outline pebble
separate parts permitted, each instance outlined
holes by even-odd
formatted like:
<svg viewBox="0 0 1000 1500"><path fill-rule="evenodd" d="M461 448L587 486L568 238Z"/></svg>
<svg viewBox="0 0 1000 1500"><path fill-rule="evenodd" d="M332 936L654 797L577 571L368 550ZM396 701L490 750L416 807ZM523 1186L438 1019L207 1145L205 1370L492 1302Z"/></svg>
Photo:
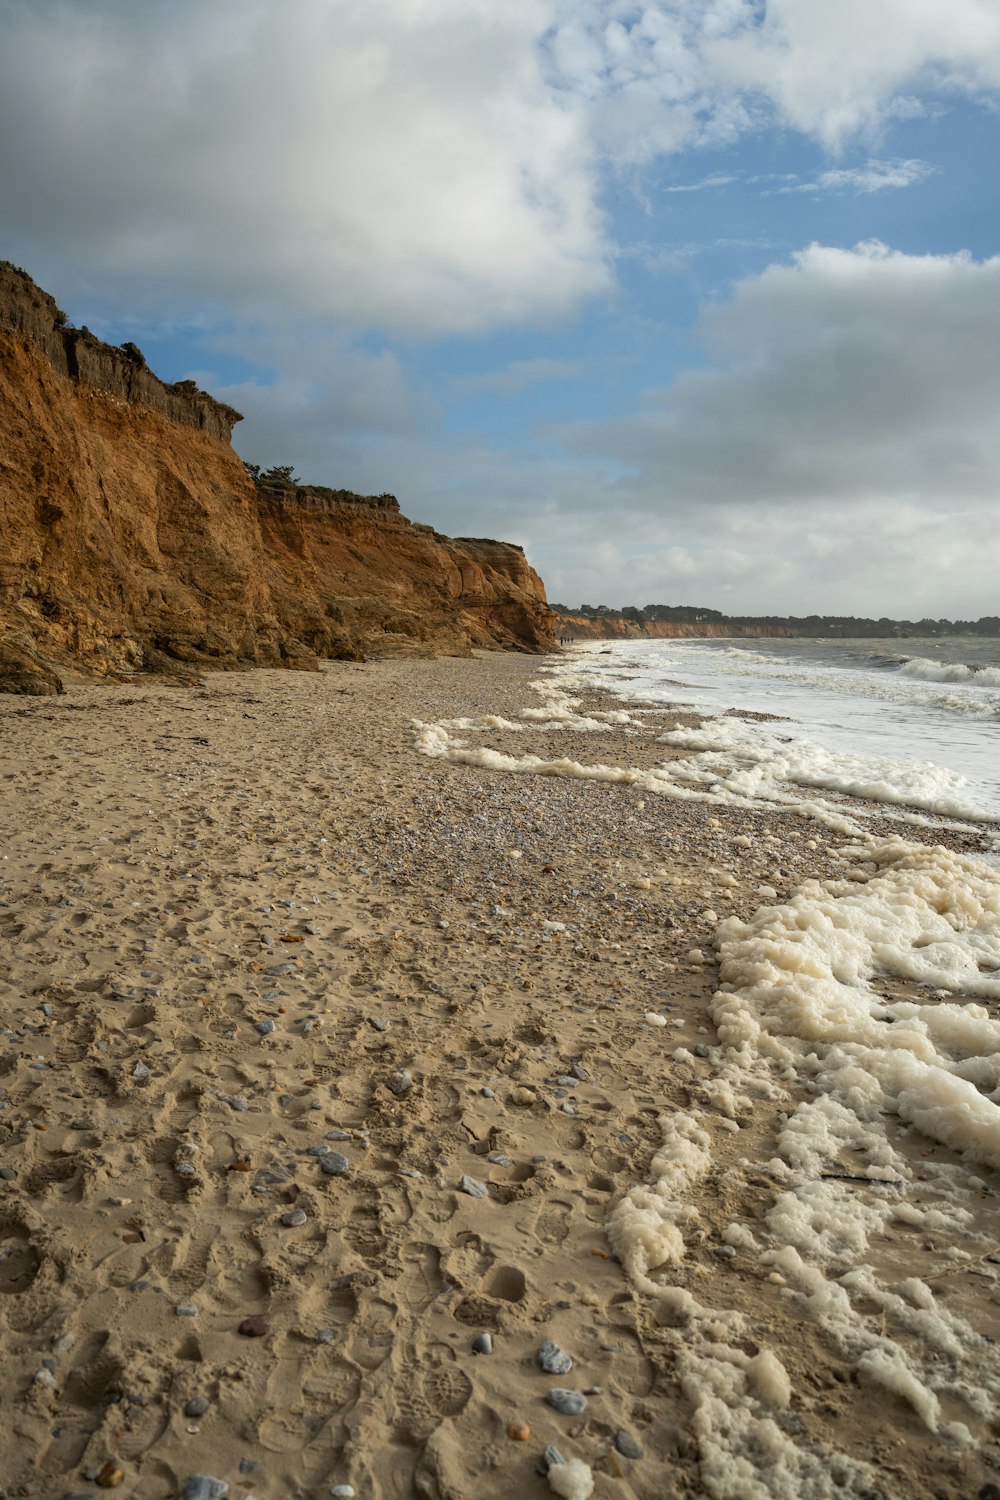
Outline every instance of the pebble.
<svg viewBox="0 0 1000 1500"><path fill-rule="evenodd" d="M136 1063L131 1076L135 1079L141 1081L151 1078L151 1071L142 1061Z"/></svg>
<svg viewBox="0 0 1000 1500"><path fill-rule="evenodd" d="M417 1169L407 1168L400 1168L398 1174L411 1179L422 1179L423 1173Z"/></svg>
<svg viewBox="0 0 1000 1500"><path fill-rule="evenodd" d="M349 1132L343 1130L335 1127L326 1133L326 1139L330 1140L343 1141L348 1140L352 1138Z"/></svg>
<svg viewBox="0 0 1000 1500"><path fill-rule="evenodd" d="M198 1308L192 1304L181 1303L176 1305L174 1310L177 1317L198 1317Z"/></svg>
<svg viewBox="0 0 1000 1500"><path fill-rule="evenodd" d="M459 1186L460 1191L476 1198L485 1198L489 1196L487 1185L469 1175L463 1174Z"/></svg>
<svg viewBox="0 0 1000 1500"><path fill-rule="evenodd" d="M480 1096L490 1099L495 1099L496 1096L494 1090L486 1086L485 1086L480 1089Z"/></svg>
<svg viewBox="0 0 1000 1500"><path fill-rule="evenodd" d="M491 1355L493 1352L493 1341L490 1332L483 1332L478 1335L473 1342L472 1348L474 1353L484 1355Z"/></svg>
<svg viewBox="0 0 1000 1500"><path fill-rule="evenodd" d="M266 1018L256 1022L256 1028L260 1034L265 1036L272 1034L275 1030L275 1023L271 1018Z"/></svg>
<svg viewBox="0 0 1000 1500"><path fill-rule="evenodd" d="M337 1335L333 1329L326 1328L319 1331L316 1336L317 1343L328 1345L334 1343Z"/></svg>
<svg viewBox="0 0 1000 1500"><path fill-rule="evenodd" d="M521 1423L510 1423L506 1429L506 1434L509 1439L516 1441L528 1441L531 1437L531 1429L527 1424Z"/></svg>
<svg viewBox="0 0 1000 1500"><path fill-rule="evenodd" d="M615 1434L614 1443L617 1451L625 1457L631 1459L640 1459L643 1455L643 1450L640 1444L626 1430L620 1430Z"/></svg>
<svg viewBox="0 0 1000 1500"><path fill-rule="evenodd" d="M397 1096L405 1095L413 1086L414 1080L408 1070L399 1070L388 1077L387 1083L390 1090Z"/></svg>
<svg viewBox="0 0 1000 1500"><path fill-rule="evenodd" d="M203 1416L209 1409L210 1403L207 1398L201 1396L197 1396L190 1399L186 1404L184 1408L184 1414L189 1417L196 1418Z"/></svg>
<svg viewBox="0 0 1000 1500"><path fill-rule="evenodd" d="M548 1468L564 1464L566 1460L559 1450L555 1446L550 1444L545 1447L542 1463L545 1467L546 1473Z"/></svg>
<svg viewBox="0 0 1000 1500"><path fill-rule="evenodd" d="M350 1169L350 1164L347 1158L338 1152L331 1150L320 1158L320 1165L323 1172L330 1176L345 1175Z"/></svg>
<svg viewBox="0 0 1000 1500"><path fill-rule="evenodd" d="M49 1369L42 1367L34 1373L33 1382L38 1385L51 1389L55 1388L57 1383L52 1373Z"/></svg>
<svg viewBox="0 0 1000 1500"><path fill-rule="evenodd" d="M500 1166L504 1168L511 1168L514 1164L512 1158L501 1152L492 1152L486 1157L489 1162Z"/></svg>
<svg viewBox="0 0 1000 1500"><path fill-rule="evenodd" d="M261 1315L253 1315L242 1320L238 1326L238 1331L242 1336L255 1338L264 1336L270 1332L270 1324Z"/></svg>
<svg viewBox="0 0 1000 1500"><path fill-rule="evenodd" d="M0 1180L9 1181L15 1181L18 1175L15 1169L7 1167L0 1167Z"/></svg>
<svg viewBox="0 0 1000 1500"><path fill-rule="evenodd" d="M545 1398L549 1405L561 1414L568 1416L578 1416L586 1409L588 1403L585 1396L581 1393L566 1388L556 1387L548 1391Z"/></svg>
<svg viewBox="0 0 1000 1500"><path fill-rule="evenodd" d="M287 1227L298 1227L307 1222L307 1214L302 1210L297 1208L289 1211L282 1216L281 1223Z"/></svg>
<svg viewBox="0 0 1000 1500"><path fill-rule="evenodd" d="M556 1344L551 1340L544 1342L537 1352L537 1362L546 1373L554 1375L562 1375L567 1373L573 1368L573 1360Z"/></svg>
<svg viewBox="0 0 1000 1500"><path fill-rule="evenodd" d="M329 1492L332 1497L340 1497L340 1500L351 1500L356 1494L354 1487L348 1484L335 1485Z"/></svg>
<svg viewBox="0 0 1000 1500"><path fill-rule="evenodd" d="M523 1086L519 1086L513 1090L512 1099L514 1103L523 1106L529 1106L535 1103L536 1097L532 1090Z"/></svg>
<svg viewBox="0 0 1000 1500"><path fill-rule="evenodd" d="M385 1016L375 1016L368 1019L373 1028L380 1032L386 1032L390 1027L390 1022ZM353 1490L350 1491L353 1495Z"/></svg>
<svg viewBox="0 0 1000 1500"><path fill-rule="evenodd" d="M202 1474L195 1474L190 1477L183 1492L183 1500L225 1500L229 1493L229 1486L226 1481Z"/></svg>
<svg viewBox="0 0 1000 1500"><path fill-rule="evenodd" d="M714 1248L714 1254L718 1257L724 1259L731 1259L735 1257L736 1251L734 1247L729 1245L721 1245Z"/></svg>
<svg viewBox="0 0 1000 1500"><path fill-rule="evenodd" d="M108 1459L94 1477L97 1485L102 1488L117 1488L124 1482L125 1476L124 1471L115 1464L113 1460Z"/></svg>
<svg viewBox="0 0 1000 1500"><path fill-rule="evenodd" d="M695 1056L704 1059L708 1059L711 1055L710 1049L706 1044L700 1043L695 1045L692 1049Z"/></svg>
<svg viewBox="0 0 1000 1500"><path fill-rule="evenodd" d="M174 1164L174 1170L177 1175L188 1178L194 1177L196 1170L192 1162L183 1161Z"/></svg>

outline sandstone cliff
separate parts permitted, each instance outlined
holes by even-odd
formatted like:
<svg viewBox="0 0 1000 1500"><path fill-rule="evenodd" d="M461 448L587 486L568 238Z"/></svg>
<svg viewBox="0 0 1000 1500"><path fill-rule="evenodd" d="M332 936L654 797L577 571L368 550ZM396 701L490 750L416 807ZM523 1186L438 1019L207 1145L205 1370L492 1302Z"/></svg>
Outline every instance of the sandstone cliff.
<svg viewBox="0 0 1000 1500"><path fill-rule="evenodd" d="M255 487L228 441L238 414L186 382L166 386L149 371L135 346L112 349L84 331L68 330L56 304L21 271L0 265L0 687L15 691L52 692L65 668L106 676L173 664L316 666L318 657L393 652L467 654L472 646L545 650L553 643L553 623L541 581L515 545L469 539L451 540L406 520L393 497L359 497L339 490Z"/></svg>
<svg viewBox="0 0 1000 1500"><path fill-rule="evenodd" d="M593 616L561 611L556 617L556 636L561 640L662 638L667 639L785 637L795 634L791 629L781 626L748 626L731 623L680 621L633 621L617 615Z"/></svg>

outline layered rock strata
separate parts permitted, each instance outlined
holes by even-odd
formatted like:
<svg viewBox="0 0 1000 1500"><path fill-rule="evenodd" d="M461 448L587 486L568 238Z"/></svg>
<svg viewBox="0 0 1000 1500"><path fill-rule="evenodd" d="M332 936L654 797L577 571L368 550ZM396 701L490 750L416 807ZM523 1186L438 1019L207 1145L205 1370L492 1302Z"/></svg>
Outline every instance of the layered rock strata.
<svg viewBox="0 0 1000 1500"><path fill-rule="evenodd" d="M83 330L69 330L53 299L14 267L0 266L0 689L50 693L66 670L119 677L143 669L268 664L314 669L320 657L374 653L467 654L473 646L546 651L555 637L542 583L516 545L473 539L449 539L404 518L394 497L290 486L255 487L229 442L238 414L186 382L168 386L152 375L135 346L109 347Z"/></svg>

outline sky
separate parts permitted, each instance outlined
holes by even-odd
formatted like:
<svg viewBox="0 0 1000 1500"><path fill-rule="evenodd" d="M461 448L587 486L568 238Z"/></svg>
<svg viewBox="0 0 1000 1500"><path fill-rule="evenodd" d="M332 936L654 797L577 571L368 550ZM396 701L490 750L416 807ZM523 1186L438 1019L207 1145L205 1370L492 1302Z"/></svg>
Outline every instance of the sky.
<svg viewBox="0 0 1000 1500"><path fill-rule="evenodd" d="M695 604L731 612L971 618L1000 612L1000 8L988 0L284 0L0 0L0 256L25 267L70 315L112 342L135 341L164 380L191 378L245 414L233 442L248 461L291 465L304 481L398 496L404 513L451 535L493 536L522 544L554 600L570 605Z"/></svg>

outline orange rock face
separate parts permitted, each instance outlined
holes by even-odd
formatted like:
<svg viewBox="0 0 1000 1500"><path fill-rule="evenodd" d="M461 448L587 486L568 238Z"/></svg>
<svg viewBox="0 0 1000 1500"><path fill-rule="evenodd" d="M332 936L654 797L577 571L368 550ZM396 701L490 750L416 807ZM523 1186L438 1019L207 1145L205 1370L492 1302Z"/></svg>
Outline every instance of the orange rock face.
<svg viewBox="0 0 1000 1500"><path fill-rule="evenodd" d="M553 645L553 621L541 582L518 547L498 542L446 538L406 520L392 497L364 497L317 489L255 487L227 440L235 413L187 386L161 386L136 351L111 349L91 339L73 371L60 354L71 337L60 330L55 303L19 273L0 267L0 689L27 692L58 691L53 673L70 666L92 675L127 675L145 667L276 665L315 669L318 657L374 653L467 654L473 646L541 651Z"/></svg>

